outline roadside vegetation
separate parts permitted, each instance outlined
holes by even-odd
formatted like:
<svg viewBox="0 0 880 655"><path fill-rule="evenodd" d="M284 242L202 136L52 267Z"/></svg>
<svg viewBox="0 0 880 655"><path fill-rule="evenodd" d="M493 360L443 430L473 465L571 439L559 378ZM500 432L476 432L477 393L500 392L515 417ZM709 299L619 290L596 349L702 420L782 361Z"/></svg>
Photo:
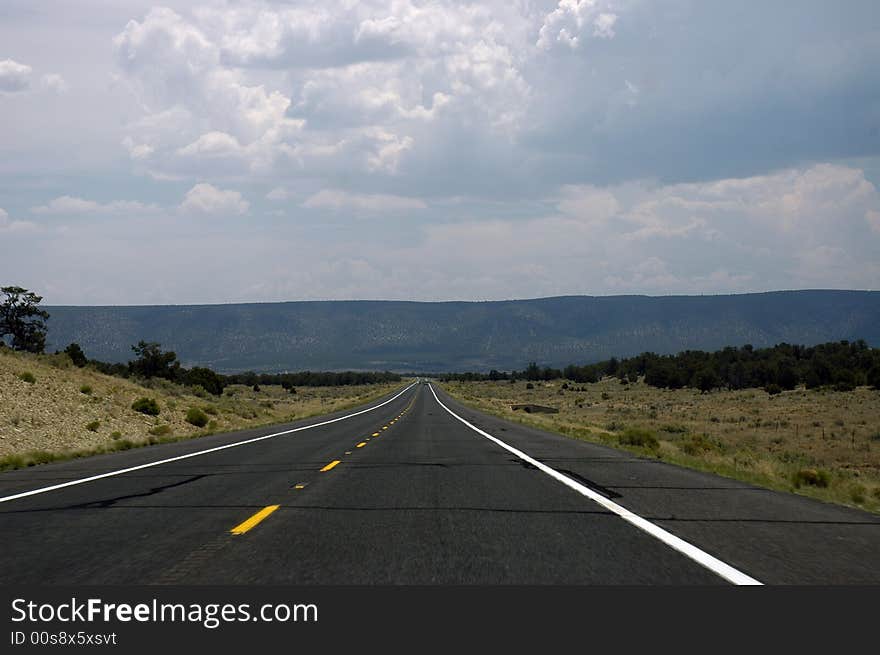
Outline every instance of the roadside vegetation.
<svg viewBox="0 0 880 655"><path fill-rule="evenodd" d="M516 422L674 463L715 473L773 489L792 492L876 512L880 511L880 391L864 386L841 392L832 386L808 389L803 386L770 394L762 388L704 391L697 388L663 389L646 384L643 378L629 380L608 377L592 383L563 379L535 381L486 380L480 381L447 380L442 387L467 405ZM557 408L557 414L529 413L511 410L511 405L524 403Z"/></svg>
<svg viewBox="0 0 880 655"><path fill-rule="evenodd" d="M174 351L163 351L159 343L142 341L132 346L134 358L126 363L109 363L89 359L78 343L71 343L62 351L44 355L49 314L38 307L43 298L19 286L0 287L0 470L190 438L225 431L295 420L347 408L380 396L400 386L401 376L387 372L302 372L266 375L251 372L226 376L204 367L183 368Z"/></svg>
<svg viewBox="0 0 880 655"><path fill-rule="evenodd" d="M0 346L0 470L30 466L47 462L202 436L215 433L290 421L327 413L364 403L401 386L399 382L283 389L280 385L259 385L259 390L240 384L225 385L222 395L212 395L203 389L160 378L124 378L103 374L91 366L77 367L67 353L46 355L15 351Z"/></svg>
<svg viewBox="0 0 880 655"><path fill-rule="evenodd" d="M809 389L831 388L837 391L850 391L864 384L880 390L880 349L872 348L863 340L825 343L810 347L782 343L770 348L755 349L750 345L728 347L714 352L684 351L674 355L660 355L649 352L620 360L616 358L584 366L570 365L564 368L540 367L532 361L523 371L446 374L441 379L462 381L495 380L545 381L563 379L579 383L594 383L606 376L615 377L623 383L641 381L650 386L671 389L690 387L706 392L718 389L738 389L761 388L773 395L802 385Z"/></svg>

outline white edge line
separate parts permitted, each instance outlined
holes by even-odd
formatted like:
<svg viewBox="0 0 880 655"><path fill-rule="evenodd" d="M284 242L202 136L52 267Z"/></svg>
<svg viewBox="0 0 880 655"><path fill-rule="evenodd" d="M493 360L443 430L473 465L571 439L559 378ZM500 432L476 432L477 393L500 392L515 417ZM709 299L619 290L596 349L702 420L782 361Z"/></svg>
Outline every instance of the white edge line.
<svg viewBox="0 0 880 655"><path fill-rule="evenodd" d="M58 484L11 495L0 498L0 503L6 502L67 487L86 483L104 478L116 476L135 471L211 453L309 429L315 428L351 418L377 409L393 401L417 384L413 383L391 398L382 403L369 408L340 417L313 424L211 448L179 456L164 459L144 464Z"/></svg>
<svg viewBox="0 0 880 655"><path fill-rule="evenodd" d="M473 430L572 489L578 492L614 513L636 527L652 536L728 581L736 585L761 585L764 584L651 522L641 517L586 486L575 481L543 463L535 459L475 426L448 408L438 397L432 385L428 384L435 399L447 412Z"/></svg>

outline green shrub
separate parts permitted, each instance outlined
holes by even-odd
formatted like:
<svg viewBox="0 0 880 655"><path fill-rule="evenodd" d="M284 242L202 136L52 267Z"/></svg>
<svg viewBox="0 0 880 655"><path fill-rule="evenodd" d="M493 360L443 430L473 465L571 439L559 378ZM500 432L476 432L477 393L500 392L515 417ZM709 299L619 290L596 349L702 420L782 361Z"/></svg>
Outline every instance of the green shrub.
<svg viewBox="0 0 880 655"><path fill-rule="evenodd" d="M100 425L100 421L98 420L93 420L86 425L86 429L93 432L97 432Z"/></svg>
<svg viewBox="0 0 880 655"><path fill-rule="evenodd" d="M148 431L150 435L158 436L162 436L170 434L172 430L169 425L159 425L152 428Z"/></svg>
<svg viewBox="0 0 880 655"><path fill-rule="evenodd" d="M216 407L212 405L208 405L203 408L204 412L209 415L217 415L218 411Z"/></svg>
<svg viewBox="0 0 880 655"><path fill-rule="evenodd" d="M113 431L110 435L111 439L117 440L121 438L123 434L119 431Z"/></svg>
<svg viewBox="0 0 880 655"><path fill-rule="evenodd" d="M222 395L225 384L224 378L211 370L203 367L194 367L185 373L183 377L183 382L188 385L193 386L197 386L205 392L218 396Z"/></svg>
<svg viewBox="0 0 880 655"><path fill-rule="evenodd" d="M88 359L82 350L79 344L74 342L68 345L64 351L69 357L71 361L76 367L80 368L84 367L88 363Z"/></svg>
<svg viewBox="0 0 880 655"><path fill-rule="evenodd" d="M208 422L208 417L205 412L198 408L191 408L187 411L186 418L187 422L199 428L204 427Z"/></svg>
<svg viewBox="0 0 880 655"><path fill-rule="evenodd" d="M773 395L777 395L781 393L783 389L779 385L774 383L770 383L764 387L765 392L772 396Z"/></svg>
<svg viewBox="0 0 880 655"><path fill-rule="evenodd" d="M654 432L650 430L638 428L627 428L618 437L621 444L646 448L652 450L659 449L659 442Z"/></svg>
<svg viewBox="0 0 880 655"><path fill-rule="evenodd" d="M57 460L60 456L51 452L43 450L37 450L26 453L27 460L26 464L28 467L48 463Z"/></svg>
<svg viewBox="0 0 880 655"><path fill-rule="evenodd" d="M806 485L824 488L828 486L830 480L830 476L826 471L819 469L800 469L793 476L793 483L796 488Z"/></svg>
<svg viewBox="0 0 880 655"><path fill-rule="evenodd" d="M57 352L53 354L44 356L43 361L52 367L61 370L68 370L72 368L73 364L69 356L62 352Z"/></svg>
<svg viewBox="0 0 880 655"><path fill-rule="evenodd" d="M93 392L93 390L91 386L87 384L83 384L79 389L80 392L84 394L89 395Z"/></svg>
<svg viewBox="0 0 880 655"><path fill-rule="evenodd" d="M861 484L855 484L850 487L850 497L853 502L857 504L864 504L866 500L866 496L867 490L865 486Z"/></svg>
<svg viewBox="0 0 880 655"><path fill-rule="evenodd" d="M0 458L0 471L26 467L26 459L21 455L13 454Z"/></svg>
<svg viewBox="0 0 880 655"><path fill-rule="evenodd" d="M660 427L661 431L673 434L683 434L687 432L687 428L683 426L677 425L668 424Z"/></svg>
<svg viewBox="0 0 880 655"><path fill-rule="evenodd" d="M36 382L35 376L29 371L25 371L19 375L19 379L27 383L32 384Z"/></svg>
<svg viewBox="0 0 880 655"><path fill-rule="evenodd" d="M700 434L696 435L692 435L682 443L682 450L687 454L693 456L698 456L712 451L716 449L716 445L705 435Z"/></svg>
<svg viewBox="0 0 880 655"><path fill-rule="evenodd" d="M534 389L534 385L530 382L529 381L526 385L526 389Z"/></svg>
<svg viewBox="0 0 880 655"><path fill-rule="evenodd" d="M148 415L155 416L159 415L160 411L158 403L153 399L145 397L141 397L132 403L131 408L135 411Z"/></svg>
<svg viewBox="0 0 880 655"><path fill-rule="evenodd" d="M214 431L217 429L219 424L216 420L211 420L208 424L208 426L207 426L209 430Z"/></svg>

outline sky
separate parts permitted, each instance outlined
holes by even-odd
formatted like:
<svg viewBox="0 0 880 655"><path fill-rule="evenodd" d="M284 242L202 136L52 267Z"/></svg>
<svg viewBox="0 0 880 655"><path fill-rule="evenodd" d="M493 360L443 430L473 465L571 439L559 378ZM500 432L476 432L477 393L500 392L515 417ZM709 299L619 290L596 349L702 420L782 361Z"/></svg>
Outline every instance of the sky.
<svg viewBox="0 0 880 655"><path fill-rule="evenodd" d="M4 0L0 7L0 285L20 285L43 295L45 304L111 305L216 303L338 299L493 300L577 294L712 294L812 288L879 289L880 283L880 14L875 1L562 0L448 1L380 0L143 2L136 0Z"/></svg>

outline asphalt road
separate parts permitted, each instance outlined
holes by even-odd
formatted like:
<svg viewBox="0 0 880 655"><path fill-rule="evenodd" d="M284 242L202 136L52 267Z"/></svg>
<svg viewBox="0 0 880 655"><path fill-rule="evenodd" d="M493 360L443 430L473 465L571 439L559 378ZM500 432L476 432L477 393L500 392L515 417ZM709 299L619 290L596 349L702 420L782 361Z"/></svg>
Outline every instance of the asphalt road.
<svg viewBox="0 0 880 655"><path fill-rule="evenodd" d="M880 517L681 468L514 424L465 408L435 386L415 385L389 402L391 395L366 407L380 407L345 419L357 409L287 425L214 436L0 474L0 582L7 584L660 584L726 584L730 582L701 556L765 584L880 584ZM315 427L5 501L18 494L320 423ZM440 404L502 443L498 443L469 427ZM678 538L685 548L670 546Z"/></svg>

